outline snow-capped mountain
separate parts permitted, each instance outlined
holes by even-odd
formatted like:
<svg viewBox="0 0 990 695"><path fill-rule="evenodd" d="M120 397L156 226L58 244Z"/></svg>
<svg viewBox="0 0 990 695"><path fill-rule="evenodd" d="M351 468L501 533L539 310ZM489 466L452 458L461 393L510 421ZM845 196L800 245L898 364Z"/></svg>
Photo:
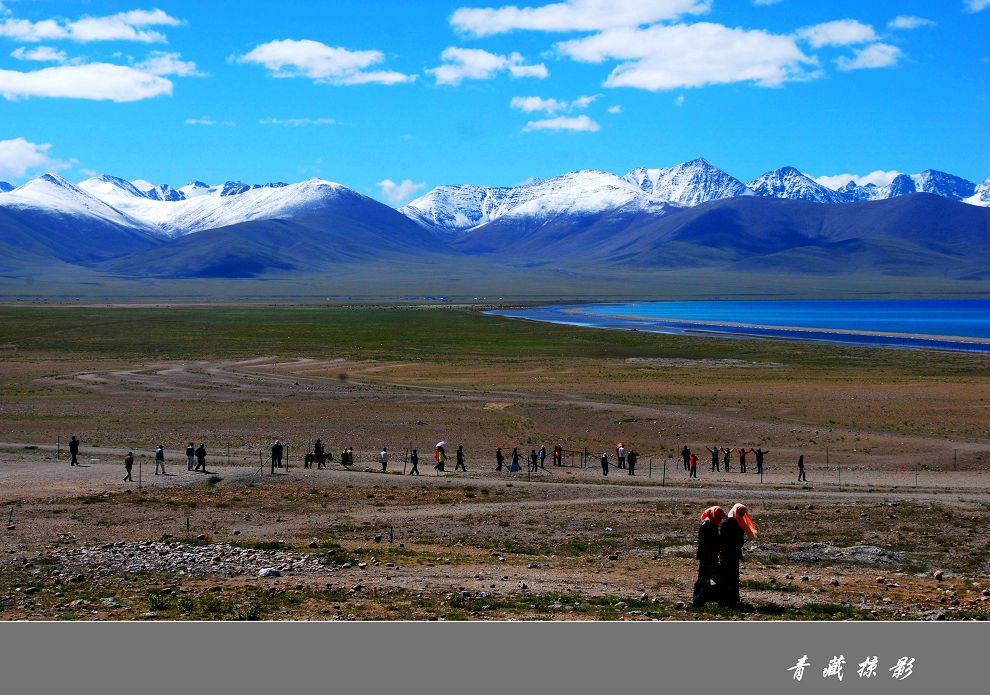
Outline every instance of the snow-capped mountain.
<svg viewBox="0 0 990 695"><path fill-rule="evenodd" d="M662 206L627 181L607 172L588 170L570 173L544 180L537 180L515 187L484 187L469 185L440 186L398 210L420 224L450 231L465 231L502 218L525 218L537 221L544 221L563 215L580 216L616 210L651 212L662 212Z"/></svg>
<svg viewBox="0 0 990 695"><path fill-rule="evenodd" d="M766 173L745 185L758 196L829 203L840 203L849 200L839 191L835 191L820 184L803 174L793 167L784 167Z"/></svg>
<svg viewBox="0 0 990 695"><path fill-rule="evenodd" d="M14 186L11 184L0 180L0 193L8 192L14 189Z"/></svg>
<svg viewBox="0 0 990 695"><path fill-rule="evenodd" d="M258 219L273 219L302 216L320 210L324 205L342 195L361 195L337 183L316 179L290 185L282 184L249 185L238 182L229 182L220 186L209 186L196 182L177 191L166 185L155 186L143 192L135 184L113 176L103 175L82 181L80 188L139 221L143 225L167 237L173 237L207 229L222 227ZM191 198L186 191L193 191Z"/></svg>
<svg viewBox="0 0 990 695"><path fill-rule="evenodd" d="M956 201L966 201L976 193L976 184L960 177L936 170L929 169L920 173L911 175L903 174L897 175L887 186L877 186L871 183L861 187L852 182L837 190L850 202L862 200L883 200L919 192L930 193Z"/></svg>
<svg viewBox="0 0 990 695"><path fill-rule="evenodd" d="M743 183L702 158L698 158L669 168L656 169L638 168L625 175L623 179L643 191L654 201L665 202L691 207L709 201L752 194Z"/></svg>
<svg viewBox="0 0 990 695"><path fill-rule="evenodd" d="M976 186L973 195L963 201L972 205L990 207L990 176L985 180Z"/></svg>
<svg viewBox="0 0 990 695"><path fill-rule="evenodd" d="M63 217L86 218L109 222L124 227L143 229L147 228L144 223L96 196L56 174L49 173L28 182L21 186L7 192L0 199L0 206L23 211L34 210Z"/></svg>

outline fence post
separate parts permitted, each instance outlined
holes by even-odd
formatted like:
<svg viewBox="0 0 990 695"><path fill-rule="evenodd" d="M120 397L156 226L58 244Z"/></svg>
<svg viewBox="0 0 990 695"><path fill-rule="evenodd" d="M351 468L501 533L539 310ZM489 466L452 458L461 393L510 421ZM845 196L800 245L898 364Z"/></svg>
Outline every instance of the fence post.
<svg viewBox="0 0 990 695"><path fill-rule="evenodd" d="M957 463L958 465L957 456L957 449L954 449L954 461L953 470L957 470Z"/></svg>
<svg viewBox="0 0 990 695"><path fill-rule="evenodd" d="M652 461L652 457L650 457L649 462L649 478L652 478L652 468L653 466Z"/></svg>
<svg viewBox="0 0 990 695"><path fill-rule="evenodd" d="M666 458L664 459L663 468L662 487L665 487L666 467Z"/></svg>
<svg viewBox="0 0 990 695"><path fill-rule="evenodd" d="M264 461L262 455L262 451L259 447L258 455L259 453L260 470L263 476L263 471Z"/></svg>
<svg viewBox="0 0 990 695"><path fill-rule="evenodd" d="M583 468L587 468L588 451L586 446L584 449L583 462Z"/></svg>
<svg viewBox="0 0 990 695"><path fill-rule="evenodd" d="M830 469L829 468L829 449L830 448L826 447L826 470Z"/></svg>
<svg viewBox="0 0 990 695"><path fill-rule="evenodd" d="M57 451L56 460L60 460L60 436L59 434L57 441Z"/></svg>

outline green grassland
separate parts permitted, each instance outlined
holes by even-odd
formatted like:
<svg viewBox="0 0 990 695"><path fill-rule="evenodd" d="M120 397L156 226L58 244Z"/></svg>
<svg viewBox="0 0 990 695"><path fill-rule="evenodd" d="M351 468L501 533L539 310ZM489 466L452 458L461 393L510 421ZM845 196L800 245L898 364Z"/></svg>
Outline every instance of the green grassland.
<svg viewBox="0 0 990 695"><path fill-rule="evenodd" d="M117 307L0 306L0 354L24 356L31 353L97 359L206 359L276 355L283 357L330 355L354 359L464 363L502 361L651 358L730 359L778 362L790 367L816 371L855 367L856 371L928 375L985 376L990 365L990 356L944 352L877 349L785 341L727 339L591 329L529 322L485 315L469 306L361 306L327 305L265 306L236 304Z"/></svg>

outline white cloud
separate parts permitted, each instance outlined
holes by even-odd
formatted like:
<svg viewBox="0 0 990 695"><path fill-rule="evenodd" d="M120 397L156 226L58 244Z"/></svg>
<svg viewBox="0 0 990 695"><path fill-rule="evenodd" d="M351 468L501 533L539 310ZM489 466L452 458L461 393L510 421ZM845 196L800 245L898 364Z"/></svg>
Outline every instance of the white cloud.
<svg viewBox="0 0 990 695"><path fill-rule="evenodd" d="M385 179L375 184L380 190L381 197L389 204L395 206L407 201L412 198L415 193L426 186L425 182L417 183L409 179L405 179L398 183L390 179Z"/></svg>
<svg viewBox="0 0 990 695"><path fill-rule="evenodd" d="M814 48L820 48L826 46L843 46L870 42L877 38L875 30L871 26L852 19L841 19L802 28L797 31L797 35L808 42Z"/></svg>
<svg viewBox="0 0 990 695"><path fill-rule="evenodd" d="M891 30L908 30L923 27L928 27L935 26L935 22L926 18L908 15L902 15L894 18L887 24L887 28Z"/></svg>
<svg viewBox="0 0 990 695"><path fill-rule="evenodd" d="M117 102L129 102L172 94L173 83L162 77L144 72L131 67L102 63L92 63L81 65L66 65L25 72L0 69L0 95L9 100L34 97L72 98L94 100L107 100Z"/></svg>
<svg viewBox="0 0 990 695"><path fill-rule="evenodd" d="M888 67L897 63L903 54L900 48L891 44L877 43L855 50L853 57L841 57L836 60L838 68L845 71Z"/></svg>
<svg viewBox="0 0 990 695"><path fill-rule="evenodd" d="M10 55L17 60L27 61L65 63L68 59L66 53L47 46L40 46L30 49L20 47L14 50Z"/></svg>
<svg viewBox="0 0 990 695"><path fill-rule="evenodd" d="M182 77L193 76L205 76L199 72L195 63L191 61L183 61L179 53L171 53L159 51L151 51L145 60L135 65L136 68L150 74L159 76L174 75Z"/></svg>
<svg viewBox="0 0 990 695"><path fill-rule="evenodd" d="M809 78L805 65L816 65L817 61L803 53L792 36L776 35L763 31L731 28L718 24L701 22L696 24L658 25L642 29L617 29L557 44L558 51L578 61L596 63L611 59L621 61L604 82L606 87L634 87L653 91L718 84L753 81L761 86L777 86L790 80Z"/></svg>
<svg viewBox="0 0 990 695"><path fill-rule="evenodd" d="M532 121L528 122L523 129L523 132L529 132L541 130L584 132L597 132L600 128L599 124L586 115L582 115L574 117L559 116L555 118Z"/></svg>
<svg viewBox="0 0 990 695"><path fill-rule="evenodd" d="M536 96L520 97L512 97L509 107L527 112L543 112L551 114L563 111L583 110L597 99L599 95L582 96L570 102L557 100L553 98L545 99Z"/></svg>
<svg viewBox="0 0 990 695"><path fill-rule="evenodd" d="M188 125L199 126L211 126L216 125L216 121L211 118L207 116L203 116L198 118L191 118L184 120L184 124Z"/></svg>
<svg viewBox="0 0 990 695"><path fill-rule="evenodd" d="M822 176L814 178L816 182L830 189L836 190L846 185L851 181L860 186L871 184L882 187L890 184L901 172L894 170L889 171L877 170L865 175L849 174L842 174L831 176Z"/></svg>
<svg viewBox="0 0 990 695"><path fill-rule="evenodd" d="M52 145L47 143L41 144L31 142L21 137L0 141L0 179L5 178L19 179L23 177L30 171L38 170L51 171L67 168L69 163L52 158L50 152Z"/></svg>
<svg viewBox="0 0 990 695"><path fill-rule="evenodd" d="M259 45L246 54L235 58L236 62L258 64L267 68L273 77L284 78L304 76L320 83L339 85L353 85L373 83L389 85L412 82L417 76L393 71L367 69L383 62L385 57L380 50L352 50L340 47L329 46L320 42L306 39L300 40L286 39L273 41Z"/></svg>
<svg viewBox="0 0 990 695"><path fill-rule="evenodd" d="M538 7L505 6L497 8L459 8L453 14L450 21L453 28L478 36L485 36L519 30L532 30L554 32L581 31L591 31L625 27L634 27L663 20L670 20L688 14L701 14L710 10L711 0L605 0L567 0Z"/></svg>
<svg viewBox="0 0 990 695"><path fill-rule="evenodd" d="M496 54L480 49L470 49L455 47L447 47L440 56L444 64L426 71L434 75L437 84L457 85L466 78L478 80L489 79L506 70L513 78L530 77L545 79L549 73L544 63L528 65L521 54L514 52L507 56Z"/></svg>
<svg viewBox="0 0 990 695"><path fill-rule="evenodd" d="M610 114L621 114L623 109L621 105L613 105L607 108L607 112Z"/></svg>
<svg viewBox="0 0 990 695"><path fill-rule="evenodd" d="M684 95L679 95L679 96L675 98L674 102L675 106L679 108L683 106L686 100Z"/></svg>
<svg viewBox="0 0 990 695"><path fill-rule="evenodd" d="M73 21L68 21L57 19L47 19L35 22L13 18L0 21L0 35L23 42L34 42L50 40L70 40L80 42L111 41L129 41L151 43L166 42L166 37L161 33L146 27L177 26L183 22L158 9L152 10L136 10L103 17L86 17Z"/></svg>
<svg viewBox="0 0 990 695"><path fill-rule="evenodd" d="M990 0L965 0L965 8L970 12L978 12L990 7Z"/></svg>
<svg viewBox="0 0 990 695"><path fill-rule="evenodd" d="M318 125L331 125L336 123L336 119L330 118L282 118L270 117L258 121L262 125L273 125L289 127L311 126Z"/></svg>

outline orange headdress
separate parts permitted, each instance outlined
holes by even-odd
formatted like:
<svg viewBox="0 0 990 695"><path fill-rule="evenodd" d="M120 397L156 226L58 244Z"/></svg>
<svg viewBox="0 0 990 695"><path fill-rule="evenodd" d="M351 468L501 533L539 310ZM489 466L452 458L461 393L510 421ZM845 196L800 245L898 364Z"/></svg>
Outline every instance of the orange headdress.
<svg viewBox="0 0 990 695"><path fill-rule="evenodd" d="M728 518L734 518L747 536L755 539L757 536L757 529L755 523L752 518L747 507L742 504L735 504L730 510L728 514Z"/></svg>
<svg viewBox="0 0 990 695"><path fill-rule="evenodd" d="M717 526L722 524L721 523L725 520L726 516L724 509L720 506L713 506L704 510L701 515L701 521L703 522L707 521L713 523Z"/></svg>

